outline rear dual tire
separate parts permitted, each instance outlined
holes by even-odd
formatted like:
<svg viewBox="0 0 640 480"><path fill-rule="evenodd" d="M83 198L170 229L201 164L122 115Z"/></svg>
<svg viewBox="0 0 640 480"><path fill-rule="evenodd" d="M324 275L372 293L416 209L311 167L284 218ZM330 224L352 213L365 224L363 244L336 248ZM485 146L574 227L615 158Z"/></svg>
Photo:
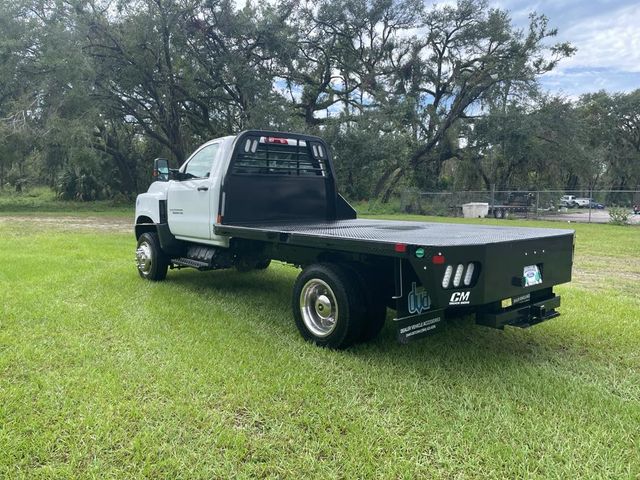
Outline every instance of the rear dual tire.
<svg viewBox="0 0 640 480"><path fill-rule="evenodd" d="M362 275L351 267L327 263L313 264L303 270L296 280L293 291L292 306L296 326L303 338L319 346L337 349L344 349L358 342L371 340L377 336L384 324L386 313L386 307L376 299L374 295L366 289Z"/></svg>
<svg viewBox="0 0 640 480"><path fill-rule="evenodd" d="M365 311L363 317L362 326L358 341L365 343L373 340L378 336L385 324L387 310L386 299L382 290L377 282L367 281L367 273L354 264L347 267L351 270L355 281L357 281L363 297Z"/></svg>
<svg viewBox="0 0 640 480"><path fill-rule="evenodd" d="M349 270L333 264L323 263L312 265L303 270L295 282L293 291L292 306L296 325L303 338L319 346L340 349L350 346L357 340L361 331L363 311L361 293L354 280Z"/></svg>

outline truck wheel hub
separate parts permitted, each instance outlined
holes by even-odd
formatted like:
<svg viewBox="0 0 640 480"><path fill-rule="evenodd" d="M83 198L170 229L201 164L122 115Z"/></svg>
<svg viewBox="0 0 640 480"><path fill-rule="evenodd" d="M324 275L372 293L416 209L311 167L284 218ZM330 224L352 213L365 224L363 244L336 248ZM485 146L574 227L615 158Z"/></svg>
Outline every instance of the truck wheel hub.
<svg viewBox="0 0 640 480"><path fill-rule="evenodd" d="M140 245L136 251L136 262L139 270L144 273L148 273L151 269L152 263L151 249L149 245L145 242Z"/></svg>
<svg viewBox="0 0 640 480"><path fill-rule="evenodd" d="M323 317L321 318L326 319L330 317L332 313L332 308L331 303L329 299L326 295L320 295L317 299L315 303L316 312L318 316Z"/></svg>
<svg viewBox="0 0 640 480"><path fill-rule="evenodd" d="M315 278L308 281L304 286L301 292L300 299L300 309L303 321L308 330L314 335L318 337L327 337L335 328L338 316L338 310L336 298L333 292L327 283L320 279Z"/></svg>

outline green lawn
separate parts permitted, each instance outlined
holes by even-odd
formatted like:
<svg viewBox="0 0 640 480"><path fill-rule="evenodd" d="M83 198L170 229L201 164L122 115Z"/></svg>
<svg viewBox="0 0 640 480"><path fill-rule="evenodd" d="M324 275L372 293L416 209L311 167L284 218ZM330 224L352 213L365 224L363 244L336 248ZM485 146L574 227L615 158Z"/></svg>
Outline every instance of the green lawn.
<svg viewBox="0 0 640 480"><path fill-rule="evenodd" d="M71 213L77 216L88 216L133 217L135 202L124 199L120 202L115 202L111 200L105 200L85 202L59 200L51 189L44 187L33 187L22 193L17 193L9 189L0 189L0 215L16 214L34 216L46 214L65 215Z"/></svg>
<svg viewBox="0 0 640 480"><path fill-rule="evenodd" d="M454 320L440 333L407 346L396 345L390 321L377 341L341 352L320 349L300 340L290 312L290 292L297 270L278 264L261 273L173 271L165 283L151 284L139 279L133 263L134 236L119 230L95 230L81 222L0 219L0 478L342 478L640 478L640 228L572 224L577 231L575 281L558 289L563 296L562 316L528 330L510 329L498 331L475 326L470 318ZM560 226L556 223L524 222L528 225Z"/></svg>

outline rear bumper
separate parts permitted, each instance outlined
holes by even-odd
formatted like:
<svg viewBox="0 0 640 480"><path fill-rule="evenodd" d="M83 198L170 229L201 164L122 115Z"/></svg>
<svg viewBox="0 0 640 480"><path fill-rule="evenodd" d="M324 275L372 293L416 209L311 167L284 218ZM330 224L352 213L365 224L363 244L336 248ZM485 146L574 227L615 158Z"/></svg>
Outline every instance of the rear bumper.
<svg viewBox="0 0 640 480"><path fill-rule="evenodd" d="M476 324L501 329L507 326L526 328L556 317L561 314L555 310L560 306L561 300L560 296L552 295L543 300L538 299L527 303L523 303L502 309L501 304L495 304L474 308L476 316ZM394 319L396 328L396 337L399 342L404 344L435 332L443 325L445 317L448 316L442 308L415 315L410 315ZM402 314L407 313L401 308L399 309Z"/></svg>
<svg viewBox="0 0 640 480"><path fill-rule="evenodd" d="M556 310L560 305L562 297L554 295L546 299L532 302L528 304L514 306L507 308L496 307L491 311L480 311L476 313L476 323L482 325L501 329L508 325L518 327L525 328L558 316L559 314Z"/></svg>
<svg viewBox="0 0 640 480"><path fill-rule="evenodd" d="M409 261L419 284L426 288L435 307L443 308L474 307L481 309L488 305L510 297L520 297L530 294L532 302L548 296L544 291L548 291L557 285L571 281L573 250L573 233L554 237L481 245L452 247L435 250L426 249L422 259L410 254ZM470 264L475 264L475 271L469 284L459 281L459 286L453 287L452 282L444 281L447 270L451 273L462 267L464 273ZM523 283L525 272L535 266L541 275L540 281L534 284L527 285ZM439 264L432 263L432 257L438 253L445 259ZM405 268L402 273L406 276L409 269Z"/></svg>

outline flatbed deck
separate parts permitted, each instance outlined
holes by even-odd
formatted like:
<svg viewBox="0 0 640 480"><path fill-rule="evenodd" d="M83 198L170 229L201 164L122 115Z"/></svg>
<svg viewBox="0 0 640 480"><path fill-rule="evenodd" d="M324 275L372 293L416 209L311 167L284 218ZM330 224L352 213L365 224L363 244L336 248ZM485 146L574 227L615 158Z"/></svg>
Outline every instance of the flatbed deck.
<svg viewBox="0 0 640 480"><path fill-rule="evenodd" d="M523 241L573 235L573 230L522 227L426 222L360 219L334 221L286 223L282 222L227 225L220 225L215 228L218 233L255 239L267 239L281 235L285 235L289 244L305 244L312 239L323 239L329 241L357 241L390 244L402 243L430 247L470 246Z"/></svg>

